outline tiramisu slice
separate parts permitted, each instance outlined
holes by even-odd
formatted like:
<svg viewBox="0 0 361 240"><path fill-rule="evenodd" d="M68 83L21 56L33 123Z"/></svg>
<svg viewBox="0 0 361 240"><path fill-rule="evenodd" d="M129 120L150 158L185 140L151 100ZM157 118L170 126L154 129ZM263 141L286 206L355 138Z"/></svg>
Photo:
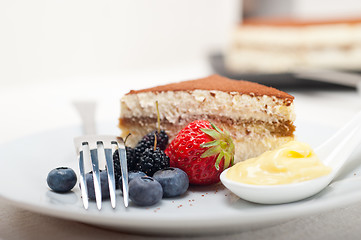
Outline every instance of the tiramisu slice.
<svg viewBox="0 0 361 240"><path fill-rule="evenodd" d="M157 114L155 101L158 101L162 129L165 129L171 141L176 134L189 123L199 119L208 120L230 132L235 145L235 163L258 155L266 151L279 146L293 139L295 127L293 123L295 118L293 101L294 97L284 92L252 82L233 80L217 75L213 75L205 78L169 84L152 88L131 91L121 99L121 114L119 120L119 125L123 137L131 133L132 135L128 140L129 145L133 146L146 134L156 129L157 125Z"/></svg>
<svg viewBox="0 0 361 240"><path fill-rule="evenodd" d="M327 68L345 70L361 70L361 18L355 19L324 20L310 21L294 19L260 19L247 19L241 24L236 27L231 39L230 45L225 53L225 65L228 70L235 73L276 73L289 72L299 68Z"/></svg>

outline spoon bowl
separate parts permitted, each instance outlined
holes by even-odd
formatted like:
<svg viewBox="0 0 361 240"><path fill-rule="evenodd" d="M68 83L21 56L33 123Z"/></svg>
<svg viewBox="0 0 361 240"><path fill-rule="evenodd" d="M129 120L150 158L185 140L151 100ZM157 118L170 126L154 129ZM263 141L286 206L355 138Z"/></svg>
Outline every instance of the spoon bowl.
<svg viewBox="0 0 361 240"><path fill-rule="evenodd" d="M265 204L279 204L292 202L307 198L316 194L326 187L332 179L328 175L320 177L315 181L315 179L297 183L276 185L252 185L234 181L227 178L226 175L229 169L224 170L220 177L222 184L235 194L241 198L248 201L256 203Z"/></svg>
<svg viewBox="0 0 361 240"><path fill-rule="evenodd" d="M315 152L323 163L327 166L331 167L332 171L327 175L313 179L296 183L273 185L255 185L242 183L228 179L226 175L229 169L222 172L220 179L224 186L241 198L251 202L266 204L279 204L292 202L304 199L312 196L318 193L328 186L338 174L352 153L361 142L361 111L355 117L339 130L329 139L316 149Z"/></svg>

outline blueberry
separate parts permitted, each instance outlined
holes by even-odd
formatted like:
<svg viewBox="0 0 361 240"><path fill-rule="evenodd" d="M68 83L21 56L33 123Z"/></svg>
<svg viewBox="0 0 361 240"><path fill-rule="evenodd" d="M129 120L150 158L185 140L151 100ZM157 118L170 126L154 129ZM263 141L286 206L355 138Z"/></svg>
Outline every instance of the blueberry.
<svg viewBox="0 0 361 240"><path fill-rule="evenodd" d="M142 206L150 206L155 204L159 202L162 198L163 192L162 187L159 182L158 182L152 178L147 176L142 176L144 177L140 177L136 178L129 182L129 196L132 201L133 202L137 205Z"/></svg>
<svg viewBox="0 0 361 240"><path fill-rule="evenodd" d="M139 171L132 171L128 173L128 176L129 182L134 179L138 177L148 176L143 172Z"/></svg>
<svg viewBox="0 0 361 240"><path fill-rule="evenodd" d="M161 185L163 189L163 197L176 197L181 195L185 193L187 190L189 186L189 180L187 174L182 170L178 168L166 168L156 172L153 176L154 179L158 181Z"/></svg>
<svg viewBox="0 0 361 240"><path fill-rule="evenodd" d="M135 178L144 176L148 176L143 172L139 171L132 171L128 172L128 183ZM122 189L122 178L120 178L118 184L119 182L120 189Z"/></svg>
<svg viewBox="0 0 361 240"><path fill-rule="evenodd" d="M106 199L110 198L109 187L107 172L106 170L100 170L100 175L101 189L102 199ZM95 194L93 178L93 174L94 173L90 172L85 175L87 187L89 200L90 199L93 200L95 200Z"/></svg>
<svg viewBox="0 0 361 240"><path fill-rule="evenodd" d="M75 173L71 168L65 167L60 167L54 169L50 171L47 177L47 183L50 188L54 191L60 193L64 193L70 191L75 185L77 181L77 177Z"/></svg>

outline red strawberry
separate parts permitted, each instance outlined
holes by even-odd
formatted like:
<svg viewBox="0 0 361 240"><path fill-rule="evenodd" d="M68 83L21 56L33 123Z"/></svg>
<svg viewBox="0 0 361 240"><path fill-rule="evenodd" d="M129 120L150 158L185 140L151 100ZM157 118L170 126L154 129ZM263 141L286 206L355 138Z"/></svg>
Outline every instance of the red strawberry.
<svg viewBox="0 0 361 240"><path fill-rule="evenodd" d="M219 177L222 171L232 165L234 160L234 145L229 133L220 129L210 122L202 120L198 120L189 124L183 129L178 134L164 152L170 157L170 166L179 168L186 172L189 178L189 183L194 184L205 185L219 182Z"/></svg>

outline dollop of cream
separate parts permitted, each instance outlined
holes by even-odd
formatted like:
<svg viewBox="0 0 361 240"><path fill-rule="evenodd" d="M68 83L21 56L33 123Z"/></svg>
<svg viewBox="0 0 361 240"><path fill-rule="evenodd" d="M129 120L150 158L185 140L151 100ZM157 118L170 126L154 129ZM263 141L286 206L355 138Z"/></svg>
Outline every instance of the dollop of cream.
<svg viewBox="0 0 361 240"><path fill-rule="evenodd" d="M230 168L225 176L231 180L243 183L257 185L271 185L286 184L300 182L320 177L329 174L332 169L323 164L309 145L305 143L296 141L292 141L272 151L267 151L258 157L249 159L238 163Z"/></svg>

